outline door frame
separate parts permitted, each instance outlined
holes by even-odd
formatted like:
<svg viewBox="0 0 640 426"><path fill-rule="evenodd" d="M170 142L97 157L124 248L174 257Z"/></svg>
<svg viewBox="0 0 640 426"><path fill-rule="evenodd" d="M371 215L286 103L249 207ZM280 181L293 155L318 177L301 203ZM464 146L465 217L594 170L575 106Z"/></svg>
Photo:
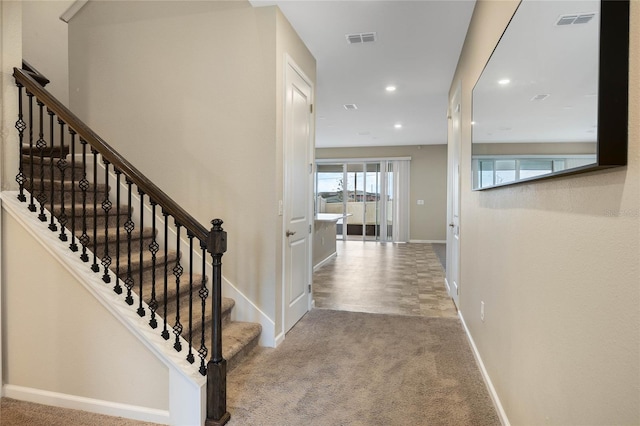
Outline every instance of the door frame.
<svg viewBox="0 0 640 426"><path fill-rule="evenodd" d="M448 118L448 162L447 185L447 225L446 266L445 283L448 293L452 298L457 308L459 309L460 277L460 231L461 211L460 206L461 194L460 164L462 135L461 104L461 81L458 81L449 105ZM458 197L458 224L454 223L453 205L454 197ZM457 252L454 257L453 231L456 225L458 228L458 237ZM457 279L457 289L454 295L452 286L450 283L451 277L454 272ZM454 114L456 114L459 121L458 126L454 126ZM454 178L454 173L458 174L457 183ZM458 166L458 171L454 170L456 163ZM454 265L453 259L458 260ZM457 191L453 186L457 184Z"/></svg>
<svg viewBox="0 0 640 426"><path fill-rule="evenodd" d="M313 198L314 190L315 162L315 108L313 108L309 122L309 154L307 160L309 169L307 186L309 193L307 207L310 230L308 238L307 259L307 280L309 288L307 296L307 311L311 310L313 306L312 278L313 274L312 259L314 216L314 202ZM282 184L283 199L280 205L286 208L287 204L287 189L289 177L286 168L286 160L287 114L287 104L286 100L287 92L290 82L288 76L289 68L300 76L310 87L310 104L315 105L315 91L313 82L296 63L290 55L285 53L284 57L283 76L282 131L282 173L283 177ZM281 212L282 220L281 224L282 230L280 237L282 242L281 302L282 340L288 331L286 328L286 316L287 312L286 289L287 282L286 257L287 243L285 235L287 213L283 209Z"/></svg>

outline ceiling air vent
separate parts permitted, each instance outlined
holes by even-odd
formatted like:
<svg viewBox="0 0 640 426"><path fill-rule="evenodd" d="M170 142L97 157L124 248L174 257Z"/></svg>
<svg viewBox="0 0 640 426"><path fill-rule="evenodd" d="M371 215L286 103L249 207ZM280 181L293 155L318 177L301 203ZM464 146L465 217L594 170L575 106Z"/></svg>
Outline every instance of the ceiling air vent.
<svg viewBox="0 0 640 426"><path fill-rule="evenodd" d="M556 26L562 26L576 24L582 24L590 22L594 17L596 13L585 13L581 14L561 15L556 22Z"/></svg>
<svg viewBox="0 0 640 426"><path fill-rule="evenodd" d="M358 109L356 105L354 104L346 104L344 105L343 105L346 110L356 110Z"/></svg>
<svg viewBox="0 0 640 426"><path fill-rule="evenodd" d="M538 94L531 98L531 101L540 101L544 100L550 96L549 94Z"/></svg>
<svg viewBox="0 0 640 426"><path fill-rule="evenodd" d="M375 42L377 37L375 32L370 32L366 33L362 33L346 34L346 37L348 44L353 44L366 43Z"/></svg>

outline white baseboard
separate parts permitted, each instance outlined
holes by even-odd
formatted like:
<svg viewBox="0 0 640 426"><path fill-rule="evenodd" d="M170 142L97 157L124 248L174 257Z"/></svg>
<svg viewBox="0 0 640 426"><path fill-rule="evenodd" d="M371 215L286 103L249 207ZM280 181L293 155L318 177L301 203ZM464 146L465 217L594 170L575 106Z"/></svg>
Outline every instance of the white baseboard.
<svg viewBox="0 0 640 426"><path fill-rule="evenodd" d="M274 347L276 347L278 346L284 341L285 337L285 333L281 333L276 336L275 341Z"/></svg>
<svg viewBox="0 0 640 426"><path fill-rule="evenodd" d="M168 411L113 402L83 397L13 385L3 385L3 395L8 398L64 408L81 410L101 414L163 424L170 424L171 419Z"/></svg>
<svg viewBox="0 0 640 426"><path fill-rule="evenodd" d="M233 284L223 276L223 296L234 299L235 303L232 313L232 319L242 321L253 322L261 324L262 328L260 336L259 345L267 347L277 347L275 332L275 322L270 318Z"/></svg>
<svg viewBox="0 0 640 426"><path fill-rule="evenodd" d="M410 240L409 243L427 243L432 244L430 243L442 244L446 244L446 240Z"/></svg>
<svg viewBox="0 0 640 426"><path fill-rule="evenodd" d="M313 269L314 272L330 261L334 258L337 257L337 252L334 252L326 258L314 266Z"/></svg>
<svg viewBox="0 0 640 426"><path fill-rule="evenodd" d="M510 423L495 389L477 348L463 317L462 312L458 310L458 314L472 349L473 354L480 369L481 373L497 412L499 418L503 426L510 426Z"/></svg>

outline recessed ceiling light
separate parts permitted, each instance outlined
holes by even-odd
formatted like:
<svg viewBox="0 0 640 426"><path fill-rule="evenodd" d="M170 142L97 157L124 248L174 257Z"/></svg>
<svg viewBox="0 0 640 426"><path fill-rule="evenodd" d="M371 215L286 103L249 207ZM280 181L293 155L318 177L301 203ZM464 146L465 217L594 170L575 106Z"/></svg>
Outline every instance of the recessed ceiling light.
<svg viewBox="0 0 640 426"><path fill-rule="evenodd" d="M356 104L346 104L342 106L347 110L357 110L358 108Z"/></svg>
<svg viewBox="0 0 640 426"><path fill-rule="evenodd" d="M498 81L498 84L502 85L506 85L510 83L511 82L510 79L502 79Z"/></svg>
<svg viewBox="0 0 640 426"><path fill-rule="evenodd" d="M396 86L391 85L389 86L388 86L384 89L388 92L392 92L396 91Z"/></svg>
<svg viewBox="0 0 640 426"><path fill-rule="evenodd" d="M477 123L475 121L471 121L471 125L475 125Z"/></svg>
<svg viewBox="0 0 640 426"><path fill-rule="evenodd" d="M398 123L397 122L394 126L394 128L399 129L403 127L402 124Z"/></svg>

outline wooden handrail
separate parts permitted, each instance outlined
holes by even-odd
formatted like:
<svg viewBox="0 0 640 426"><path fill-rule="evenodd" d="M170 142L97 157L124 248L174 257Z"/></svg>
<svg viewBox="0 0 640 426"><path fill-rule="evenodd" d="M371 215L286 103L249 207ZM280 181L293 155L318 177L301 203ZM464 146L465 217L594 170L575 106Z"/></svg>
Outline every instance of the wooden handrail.
<svg viewBox="0 0 640 426"><path fill-rule="evenodd" d="M34 67L27 62L23 58L22 65L22 69L26 71L30 75L32 76L34 80L40 84L43 87L50 83L50 80L47 78Z"/></svg>
<svg viewBox="0 0 640 426"><path fill-rule="evenodd" d="M209 231L172 199L138 170L74 114L45 89L39 83L33 76L35 72L14 68L14 79L32 93L71 128L84 140L90 145L117 169L121 172L152 200L162 208L163 212L173 216L178 223L184 227L204 244L208 242Z"/></svg>

